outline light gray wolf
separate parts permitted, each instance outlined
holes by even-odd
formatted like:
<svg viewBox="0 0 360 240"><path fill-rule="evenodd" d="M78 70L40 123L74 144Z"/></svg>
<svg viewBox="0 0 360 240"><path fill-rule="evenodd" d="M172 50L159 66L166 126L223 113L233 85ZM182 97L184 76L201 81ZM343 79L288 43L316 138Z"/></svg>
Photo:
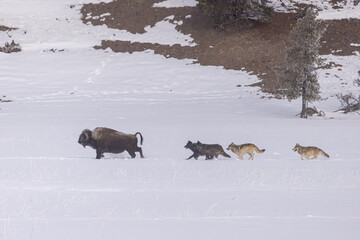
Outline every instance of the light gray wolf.
<svg viewBox="0 0 360 240"><path fill-rule="evenodd" d="M320 153L321 154L326 157L329 158L329 155L322 150L318 148L313 146L308 146L306 147L299 145L298 142L292 150L299 153L301 156L302 161L304 156L305 157L308 159L312 156L314 156L310 159L317 159Z"/></svg>
<svg viewBox="0 0 360 240"><path fill-rule="evenodd" d="M254 158L254 151L258 152L256 153L261 153L265 152L265 149L260 150L256 145L249 143L244 144L240 145L237 145L233 143L231 143L227 148L227 150L230 150L237 155L238 155L239 159L243 159L243 155L245 154L249 154L250 155L249 160L253 160Z"/></svg>

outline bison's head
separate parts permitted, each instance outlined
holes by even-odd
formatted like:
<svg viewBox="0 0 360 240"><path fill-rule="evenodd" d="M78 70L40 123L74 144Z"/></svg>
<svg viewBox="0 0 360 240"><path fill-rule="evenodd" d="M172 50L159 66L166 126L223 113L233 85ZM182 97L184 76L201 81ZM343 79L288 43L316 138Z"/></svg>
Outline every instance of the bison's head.
<svg viewBox="0 0 360 240"><path fill-rule="evenodd" d="M86 130L83 130L79 137L78 141L79 145L80 143L84 148L92 143L91 142L92 131L88 129L84 129Z"/></svg>

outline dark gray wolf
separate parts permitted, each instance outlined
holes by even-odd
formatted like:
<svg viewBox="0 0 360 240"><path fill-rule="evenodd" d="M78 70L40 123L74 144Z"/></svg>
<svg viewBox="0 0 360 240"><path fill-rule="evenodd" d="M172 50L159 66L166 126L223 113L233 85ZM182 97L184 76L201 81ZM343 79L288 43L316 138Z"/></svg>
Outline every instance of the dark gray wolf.
<svg viewBox="0 0 360 240"><path fill-rule="evenodd" d="M193 155L190 156L187 160L192 158L193 156L196 160L199 156L206 156L205 160L213 159L215 156L216 158L220 155L230 158L232 157L226 153L223 149L221 145L217 144L204 144L198 141L199 142L194 143L190 141L188 141L188 143L184 147L193 151Z"/></svg>

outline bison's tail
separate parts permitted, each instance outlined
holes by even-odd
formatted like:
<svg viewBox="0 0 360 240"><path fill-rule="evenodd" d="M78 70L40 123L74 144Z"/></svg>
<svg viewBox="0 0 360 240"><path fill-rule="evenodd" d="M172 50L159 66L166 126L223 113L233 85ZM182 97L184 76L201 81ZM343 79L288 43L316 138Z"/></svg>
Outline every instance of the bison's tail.
<svg viewBox="0 0 360 240"><path fill-rule="evenodd" d="M140 136L140 143L142 146L143 142L143 137L141 133L140 132L136 132L135 135L135 136L139 134Z"/></svg>

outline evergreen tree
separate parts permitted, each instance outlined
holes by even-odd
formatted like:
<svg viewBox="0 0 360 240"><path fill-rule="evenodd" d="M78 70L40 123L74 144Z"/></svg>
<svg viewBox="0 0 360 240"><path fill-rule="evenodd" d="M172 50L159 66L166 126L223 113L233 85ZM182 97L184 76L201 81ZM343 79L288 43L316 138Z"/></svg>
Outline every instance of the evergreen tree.
<svg viewBox="0 0 360 240"><path fill-rule="evenodd" d="M301 118L307 118L306 108L307 108L309 102L315 101L320 99L319 90L320 89L316 72L316 68L319 60L318 55L319 57L320 40L326 28L321 25L321 21L316 19L318 13L312 7L305 9L306 13L303 17L298 19L296 25L290 34L289 40L289 44L286 50L285 63L282 73L283 95L285 95L289 101L302 97L302 103Z"/></svg>

